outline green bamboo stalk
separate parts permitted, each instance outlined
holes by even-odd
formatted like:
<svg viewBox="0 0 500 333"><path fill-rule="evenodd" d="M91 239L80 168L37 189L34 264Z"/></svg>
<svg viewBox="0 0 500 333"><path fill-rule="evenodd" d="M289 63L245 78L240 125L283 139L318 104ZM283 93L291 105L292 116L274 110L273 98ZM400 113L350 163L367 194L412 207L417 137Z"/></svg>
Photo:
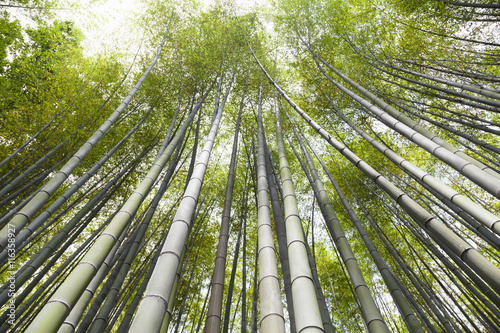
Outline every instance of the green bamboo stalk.
<svg viewBox="0 0 500 333"><path fill-rule="evenodd" d="M286 227L286 232L292 284L292 290L297 332L324 332L323 325L316 297L316 293L308 260L297 204L294 189L283 139L278 106L276 97L275 104L275 114L276 136L278 151L281 178L283 189L284 212Z"/></svg>
<svg viewBox="0 0 500 333"><path fill-rule="evenodd" d="M445 198L453 203L468 213L477 220L500 236L500 218L474 202L467 197L443 183L438 179L429 174L402 157L382 143L378 142L348 119L325 93L323 94L328 100L335 111L339 116L343 120L352 128L374 147L401 169L413 177L423 182L431 187Z"/></svg>
<svg viewBox="0 0 500 333"><path fill-rule="evenodd" d="M360 221L357 215L345 196L343 192L324 163L319 157L309 144L309 147L319 161L339 196L351 220L354 224L381 274L384 281L401 314L402 317L410 332L423 332L422 328L416 318L403 295L397 283L391 270L376 248Z"/></svg>
<svg viewBox="0 0 500 333"><path fill-rule="evenodd" d="M266 174L267 176L269 192L272 208L274 222L276 230L281 267L284 283L286 302L286 309L288 313L291 333L296 333L294 313L293 299L291 291L291 283L289 263L287 246L285 224L282 206L280 200L280 195L278 192L278 183L277 176L274 169L272 160L266 141L265 133L263 132L262 134L264 142Z"/></svg>
<svg viewBox="0 0 500 333"><path fill-rule="evenodd" d="M224 203L220 227L220 232L216 255L213 277L206 321L204 331L206 333L215 333L220 331L222 306L224 290L225 270L227 251L227 246L229 238L229 232L231 216L231 211L233 192L236 175L238 142L242 110L243 110L246 87L246 85L241 99L240 106L233 139L233 143L231 157L229 167Z"/></svg>
<svg viewBox="0 0 500 333"><path fill-rule="evenodd" d="M340 254L354 288L357 298L361 305L361 313L366 324L369 332L390 332L373 298L350 245L341 226L332 204L312 160L307 152L304 148L303 150L310 172L310 176L307 168L301 160L299 160L309 180L314 192L329 232ZM304 146L301 138L295 130L293 123L289 118L296 136L299 140L299 145ZM300 155L294 151L297 157Z"/></svg>
<svg viewBox="0 0 500 333"><path fill-rule="evenodd" d="M431 139L416 131L416 125L410 126L402 122L403 116L401 113L395 118L359 96L350 91L334 80L327 74L317 60L314 58L318 67L327 78L340 89L350 96L383 122L387 125L415 143L459 172L496 197L500 197L500 175L488 167L478 167L469 160L463 157L456 148L453 152L447 149L441 144L435 142ZM389 108L383 108L387 111Z"/></svg>
<svg viewBox="0 0 500 333"><path fill-rule="evenodd" d="M259 90L258 129L257 135L258 139L257 171L257 195L258 205L257 209L258 219L258 250L257 254L259 259L259 273L260 317L260 326L262 332L285 332L283 309L281 303L281 296L274 244L270 213L268 190L268 185L265 160L264 135L264 130L262 120L262 110L261 106L262 86Z"/></svg>

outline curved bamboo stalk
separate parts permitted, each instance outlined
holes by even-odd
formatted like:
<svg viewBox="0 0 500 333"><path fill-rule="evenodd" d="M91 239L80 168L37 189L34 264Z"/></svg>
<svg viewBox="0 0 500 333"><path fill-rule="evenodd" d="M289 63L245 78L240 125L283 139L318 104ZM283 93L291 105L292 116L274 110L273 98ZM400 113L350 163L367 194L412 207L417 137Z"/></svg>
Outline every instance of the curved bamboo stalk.
<svg viewBox="0 0 500 333"><path fill-rule="evenodd" d="M401 169L414 178L418 179L429 186L445 198L465 211L481 223L500 236L500 217L493 214L480 205L477 204L462 194L457 192L439 180L400 156L390 148L379 142L362 130L346 117L340 109L338 109L331 99L324 93L324 95L328 100L335 111L339 116L343 120L353 129L374 147Z"/></svg>
<svg viewBox="0 0 500 333"><path fill-rule="evenodd" d="M500 290L500 269L494 265L489 261L478 251L465 242L452 232L444 225L401 190L361 159L345 146L336 140L312 119L298 106L291 100L288 96L274 81L265 70L254 54L253 54L259 66L267 77L269 81L299 115L333 147L343 155L378 186L392 198L423 228L437 237L454 253L458 256L489 284L493 289Z"/></svg>
<svg viewBox="0 0 500 333"><path fill-rule="evenodd" d="M488 105L473 101L469 99L462 97L457 97L459 96L452 97L444 93L440 93L436 91L432 91L421 88L413 87L409 85L394 81L387 78L383 76L375 75L378 79L386 82L391 84L402 88L406 90L412 91L424 95L434 97L440 99L449 101L466 106L491 112L500 113L500 109L494 106ZM380 69L383 73L386 70Z"/></svg>
<svg viewBox="0 0 500 333"><path fill-rule="evenodd" d="M17 251L22 250L22 243L36 230L75 193L95 174L124 143L143 123L152 111L153 107L151 107L137 124L102 158L96 163L81 177L71 187L43 212L31 223L18 234L15 241ZM7 251L4 249L0 254L0 263L7 259Z"/></svg>
<svg viewBox="0 0 500 333"><path fill-rule="evenodd" d="M397 283L391 270L376 248L360 221L357 215L345 196L343 192L322 160L311 146L307 143L309 147L319 161L339 196L351 220L354 224L381 274L383 279L403 318L410 332L423 332L422 328L416 318L403 295ZM308 154L306 156L307 159Z"/></svg>
<svg viewBox="0 0 500 333"><path fill-rule="evenodd" d="M416 131L413 127L406 125L402 120L405 116L398 112L399 116L395 118L359 96L350 91L334 80L326 73L321 65L314 59L318 67L327 78L339 88L362 105L387 125L415 143L456 170L463 175L471 180L496 197L500 198L500 175L488 167L483 170L462 157L458 154L458 150L454 153L420 133ZM386 106L385 110L389 110Z"/></svg>
<svg viewBox="0 0 500 333"><path fill-rule="evenodd" d="M316 297L316 292L312 278L311 269L309 265L297 204L294 189L283 140L282 131L279 115L279 111L276 97L275 104L275 112L276 136L278 151L280 169L283 191L284 212L289 256L293 298L297 332L324 332L323 325Z"/></svg>
<svg viewBox="0 0 500 333"><path fill-rule="evenodd" d="M360 304L360 309L365 323L369 332L390 332L378 308L370 291L349 243L331 202L326 191L313 162L306 149L301 149L306 159L309 172L303 162L299 160L309 180L314 192L329 232L340 254L354 288L356 296ZM292 127L301 147L305 148L301 138L295 130L293 123L289 117ZM299 157L294 148L297 157Z"/></svg>
<svg viewBox="0 0 500 333"><path fill-rule="evenodd" d="M467 90L491 98L500 99L500 94L489 89L486 89L482 87L468 84L461 83L445 79L442 79L438 77L417 72L394 65L378 59L375 59L381 64L388 67L405 73L413 75L430 80L441 83L461 89Z"/></svg>
<svg viewBox="0 0 500 333"><path fill-rule="evenodd" d="M417 112L411 110L407 107L398 104L399 107L405 111L431 124L463 138L477 145L484 149L488 150L497 154L500 154L500 148L492 145L472 135L463 132L445 124L445 123L434 120L424 115ZM430 112L432 114L436 115L440 118L440 115ZM472 127L480 127L478 126L474 126L474 123ZM446 117L452 119L454 118L448 117ZM457 120L460 122L460 119Z"/></svg>
<svg viewBox="0 0 500 333"><path fill-rule="evenodd" d="M379 70L385 73L400 79L428 88L438 91L446 93L450 95L462 98L492 106L496 108L500 107L500 102L482 97L475 96L455 91L450 89L444 88L431 84L425 83L425 82L409 78L386 70L380 67L375 64L370 62L370 64ZM488 96L493 98L500 99L500 95L489 91L484 91L489 93L494 96ZM480 89L479 90L475 93L479 93ZM387 67L394 68L389 66ZM465 87L462 88L465 89Z"/></svg>

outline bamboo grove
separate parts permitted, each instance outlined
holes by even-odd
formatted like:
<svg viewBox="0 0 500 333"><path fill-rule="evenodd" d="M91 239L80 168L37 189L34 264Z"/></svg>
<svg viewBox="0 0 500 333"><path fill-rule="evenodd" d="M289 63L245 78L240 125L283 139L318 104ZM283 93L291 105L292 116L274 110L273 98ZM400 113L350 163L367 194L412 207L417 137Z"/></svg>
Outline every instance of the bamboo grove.
<svg viewBox="0 0 500 333"><path fill-rule="evenodd" d="M90 55L82 47L85 36L75 22L60 19L55 12L65 6L77 12L76 2L16 1L1 6L0 27L0 278L0 332L364 332L500 332L500 44L500 7L495 1L283 0L243 8L235 2L147 1L130 26L142 38L127 52L108 50ZM18 15L28 16L32 24L23 23Z"/></svg>

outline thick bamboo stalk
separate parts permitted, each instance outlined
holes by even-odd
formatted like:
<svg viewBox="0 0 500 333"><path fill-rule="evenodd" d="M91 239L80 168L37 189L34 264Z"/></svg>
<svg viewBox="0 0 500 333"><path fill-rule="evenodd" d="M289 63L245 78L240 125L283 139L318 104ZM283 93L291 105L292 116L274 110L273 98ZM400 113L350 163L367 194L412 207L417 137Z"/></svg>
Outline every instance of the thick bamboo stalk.
<svg viewBox="0 0 500 333"><path fill-rule="evenodd" d="M101 159L96 163L81 177L71 187L43 212L31 223L18 234L15 241L17 252L22 248L21 244L36 230L53 214L97 172L106 162L141 125L146 119L152 110L152 108L150 108L139 122ZM7 257L7 251L3 250L0 254L0 262L3 262Z"/></svg>
<svg viewBox="0 0 500 333"><path fill-rule="evenodd" d="M343 120L352 128L374 147L401 169L413 177L421 181L431 187L445 198L465 211L495 233L500 235L500 217L493 214L471 200L467 197L443 183L438 179L429 174L402 157L386 146L373 138L357 126L344 115L341 110L337 108L331 99L325 94L330 103L338 115Z"/></svg>
<svg viewBox="0 0 500 333"><path fill-rule="evenodd" d="M416 131L416 124L412 126L406 125L402 120L405 116L398 112L397 118L383 111L371 103L350 91L334 80L326 73L321 65L314 59L318 67L327 78L339 88L359 103L387 125L415 143L459 172L496 197L500 197L500 175L488 167L479 167L472 163L470 158L466 159L463 153L459 154L457 149L453 152L444 147L442 143L437 143L428 137ZM384 110L389 110L386 106Z"/></svg>
<svg viewBox="0 0 500 333"><path fill-rule="evenodd" d="M261 98L262 91L259 89L258 140L258 148L256 177L257 183L257 197L258 205L257 209L258 219L258 248L259 268L260 322L261 332L285 332L285 323L283 315L283 310L281 302L281 294L276 259L270 213L266 167L262 117Z"/></svg>
<svg viewBox="0 0 500 333"><path fill-rule="evenodd" d="M360 221L357 215L345 196L343 192L324 163L311 146L309 146L312 151L322 166L324 170L338 194L350 218L360 235L381 274L383 279L403 318L410 332L423 332L422 328L416 318L403 295L397 283L391 270L376 248Z"/></svg>
<svg viewBox="0 0 500 333"><path fill-rule="evenodd" d="M76 327L80 321L85 310L93 297L95 292L113 265L113 259L118 249L122 242L117 242L113 247L104 261L99 270L87 287L57 332L60 333L73 333Z"/></svg>
<svg viewBox="0 0 500 333"><path fill-rule="evenodd" d="M269 81L299 115L301 115L312 128L316 131L331 145L343 155L354 165L359 169L378 186L392 198L423 228L437 237L454 253L458 256L489 284L494 289L500 290L500 269L487 260L481 253L461 239L433 216L407 195L360 158L345 146L336 140L312 119L298 106L291 100L288 96L274 81L265 70L254 54L256 60Z"/></svg>
<svg viewBox="0 0 500 333"><path fill-rule="evenodd" d="M309 180L314 192L329 232L341 256L343 262L347 270L358 300L363 318L369 332L390 332L373 298L346 236L326 191L313 162L306 150L303 150L309 167L310 173L303 162L299 160ZM303 145L302 140L294 128L295 135L299 138L299 144ZM297 157L300 155L294 151Z"/></svg>
<svg viewBox="0 0 500 333"><path fill-rule="evenodd" d="M18 296L19 301L22 302L17 308L15 314L16 318L20 318L37 299L42 295L44 291L48 290L49 288L54 282L73 262L77 258L82 256L88 248L92 241L96 239L100 233L109 223L114 215L113 215L105 221L91 236L87 238L85 242L81 245L78 248L71 256L62 263L59 267L35 292L28 300L24 301L25 299L36 284L36 282L31 289L27 288ZM0 318L0 323L3 323L0 328L0 332L3 333L7 331L10 325L6 324L5 322L8 316L8 311L5 311Z"/></svg>
<svg viewBox="0 0 500 333"><path fill-rule="evenodd" d="M273 164L270 152L269 152L266 141L265 133L261 133L263 134L265 153L265 162L268 184L269 192L272 208L274 222L276 230L281 268L283 277L286 301L286 309L288 313L291 333L296 333L296 329L294 313L293 299L291 285L290 271L287 246L285 224L283 214L283 210L280 199L281 197L278 191L278 179Z"/></svg>
<svg viewBox="0 0 500 333"><path fill-rule="evenodd" d="M390 121L395 127L399 127L398 131L409 132L413 132L412 137L417 133L426 138L428 148L422 147L428 149L433 146L431 153L439 158L444 158L446 154L452 160L453 158L447 153L435 155L437 150L441 147L450 152L457 157L468 162L471 170L477 168L476 173L481 174L483 170L489 175L496 178L495 183L500 179L500 175L496 172L480 162L464 153L449 143L445 141L437 135L431 132L394 108L342 73L332 66L322 58L309 48L314 56L314 59L320 69L331 82L370 111L384 119ZM355 94L327 75L324 71L321 65L317 62L316 58L322 62L330 69L372 101L377 105L382 108L382 110ZM499 191L491 189L493 195L497 195Z"/></svg>
<svg viewBox="0 0 500 333"><path fill-rule="evenodd" d="M106 296L106 300L100 308L96 318L93 322L89 332L102 332L106 327L109 315L112 309L114 308L120 287L122 286L126 276L140 248L140 245L152 219L158 205L163 195L168 188L169 182L179 161L180 146L173 157L173 161L170 165L158 190L144 218L138 228L135 238L127 252L124 261L117 274L117 277ZM166 214L170 216L170 211Z"/></svg>
<svg viewBox="0 0 500 333"><path fill-rule="evenodd" d="M290 263L290 271L292 283L292 292L293 298L297 332L324 332L323 325L316 297L316 293L309 264L296 200L295 193L287 158L283 140L281 124L279 118L279 110L276 100L275 105L276 133L281 178L283 189L284 212L286 227L286 232L288 247L288 252Z"/></svg>

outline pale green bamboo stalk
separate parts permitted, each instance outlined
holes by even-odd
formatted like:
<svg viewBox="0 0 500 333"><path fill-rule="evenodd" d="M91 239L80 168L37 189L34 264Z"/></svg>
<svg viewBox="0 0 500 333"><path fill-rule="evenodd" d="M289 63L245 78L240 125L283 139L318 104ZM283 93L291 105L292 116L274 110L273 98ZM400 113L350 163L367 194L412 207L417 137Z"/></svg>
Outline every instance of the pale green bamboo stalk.
<svg viewBox="0 0 500 333"><path fill-rule="evenodd" d="M441 83L461 89L467 90L491 98L500 99L500 94L496 92L486 88L479 86L462 83L446 79L442 79L442 78L417 72L394 65L386 62L376 58L377 61L385 66L404 72L410 74L434 81L440 83Z"/></svg>
<svg viewBox="0 0 500 333"><path fill-rule="evenodd" d="M18 251L22 248L21 244L37 229L56 211L98 171L109 159L134 133L144 122L152 111L153 107L151 107L145 114L141 120L110 150L82 176L60 197L48 208L43 212L31 223L24 229L20 232L16 238L16 248ZM0 260L3 260L5 255L3 251L0 255Z"/></svg>
<svg viewBox="0 0 500 333"><path fill-rule="evenodd" d="M299 141L299 144L307 162L308 170L303 161L299 159L299 161L312 187L329 232L342 259L354 288L356 296L359 302L362 316L369 332L390 332L380 311L377 306L363 275L361 269L349 243L331 202L313 162L304 145L301 138L294 128L294 124L289 117L295 135ZM300 157L289 141L290 144L297 158Z"/></svg>
<svg viewBox="0 0 500 333"><path fill-rule="evenodd" d="M84 312L102 281L109 271L111 267L111 262L117 251L126 233L121 234L121 240L115 244L96 274L83 293L57 332L60 333L73 333L76 327L82 318Z"/></svg>
<svg viewBox="0 0 500 333"><path fill-rule="evenodd" d="M106 296L106 299L103 303L91 326L88 331L91 332L102 332L108 323L108 318L111 311L115 306L120 287L122 286L134 259L138 253L141 247L141 243L149 226L160 200L167 189L171 178L180 159L180 155L182 154L182 147L178 145L164 178L154 198L151 203L149 208L137 230L134 240L127 251L128 253L124 254L125 258L123 263L119 269L114 282ZM173 205L166 215L169 216L174 208Z"/></svg>
<svg viewBox="0 0 500 333"><path fill-rule="evenodd" d="M453 152L447 149L441 144L434 141L416 130L416 122L413 126L407 125L402 120L404 115L399 113L396 118L352 92L331 78L324 70L315 57L314 59L322 73L338 88L343 91L387 125L436 157L496 197L500 199L500 174L487 167L483 170L482 168L475 165L469 160L458 154L458 150ZM383 110L389 110L386 106Z"/></svg>
<svg viewBox="0 0 500 333"><path fill-rule="evenodd" d="M258 151L256 176L257 186L257 197L258 205L257 209L258 221L258 250L257 252L259 263L260 326L263 333L285 332L285 321L283 315L283 308L281 302L281 294L276 261L276 252L274 247L274 243L269 204L268 185L265 162L265 153L264 144L261 101L262 87L259 90L258 126Z"/></svg>
<svg viewBox="0 0 500 333"><path fill-rule="evenodd" d="M198 104L193 110L165 150L163 154L158 157L143 180L127 200L120 211L113 219L82 260L70 274L29 326L25 332L55 332L59 327L94 276L117 240L126 228L135 212L141 204L165 165L170 158L193 119L197 111L201 108L201 104L208 94L208 90Z"/></svg>
<svg viewBox="0 0 500 333"><path fill-rule="evenodd" d="M403 295L392 273L392 271L380 254L367 233L353 208L347 200L343 192L324 163L317 154L307 142L311 150L317 158L338 194L350 218L357 230L370 253L393 299L396 304L405 323L410 332L424 332L421 326ZM309 153L306 154L306 159L310 160ZM305 145L302 149L307 152Z"/></svg>
<svg viewBox="0 0 500 333"><path fill-rule="evenodd" d="M282 182L283 192L284 214L286 226L286 234L290 266L290 272L292 284L292 292L296 323L297 332L324 332L323 325L316 297L316 289L313 282L312 272L310 268L301 225L294 188L283 139L278 106L276 97L275 101L276 137L278 150L280 174Z"/></svg>
<svg viewBox="0 0 500 333"><path fill-rule="evenodd" d="M196 165L178 209L172 222L170 229L148 285L130 328L129 332L158 332L162 325L173 288L176 273L188 234L191 222L199 195L214 143L220 122L224 105L221 105L218 110L205 143L203 150L200 154ZM230 85L229 91L232 85L232 81Z"/></svg>

